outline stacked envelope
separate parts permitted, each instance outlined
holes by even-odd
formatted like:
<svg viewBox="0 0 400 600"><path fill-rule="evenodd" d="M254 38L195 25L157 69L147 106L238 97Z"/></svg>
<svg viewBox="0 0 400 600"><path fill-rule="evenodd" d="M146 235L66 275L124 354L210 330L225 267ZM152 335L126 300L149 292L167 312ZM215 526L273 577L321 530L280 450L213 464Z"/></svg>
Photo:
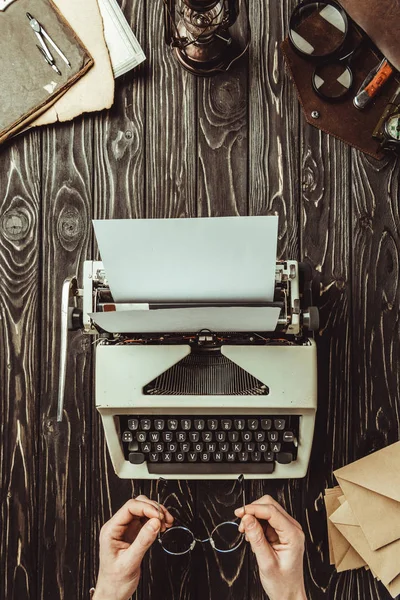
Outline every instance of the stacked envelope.
<svg viewBox="0 0 400 600"><path fill-rule="evenodd" d="M371 570L372 574L384 584L393 598L400 593L400 442L396 443L333 472L340 486L325 491L325 501L327 516L330 562L335 565L338 572L363 567Z"/></svg>

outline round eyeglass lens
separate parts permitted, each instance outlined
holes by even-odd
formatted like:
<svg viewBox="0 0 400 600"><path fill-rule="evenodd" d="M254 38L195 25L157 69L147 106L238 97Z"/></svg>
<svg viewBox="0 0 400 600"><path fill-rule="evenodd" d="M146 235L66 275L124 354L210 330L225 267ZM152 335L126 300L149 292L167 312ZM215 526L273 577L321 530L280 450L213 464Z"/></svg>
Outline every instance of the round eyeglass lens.
<svg viewBox="0 0 400 600"><path fill-rule="evenodd" d="M191 531L184 527L180 526L176 526L166 530L164 534L161 535L160 542L163 548L168 554L179 555L185 554L191 550L194 544L195 539Z"/></svg>
<svg viewBox="0 0 400 600"><path fill-rule="evenodd" d="M244 538L243 534L239 530L239 525L235 522L224 522L216 527L211 534L210 539L215 550L222 552L230 552L237 549L241 544Z"/></svg>
<svg viewBox="0 0 400 600"><path fill-rule="evenodd" d="M344 12L342 12L331 3L317 2L313 2L300 5L294 11L291 18L289 28L289 37L292 44L299 53L313 57L327 57L342 47L348 31L348 23Z"/></svg>
<svg viewBox="0 0 400 600"><path fill-rule="evenodd" d="M313 84L319 94L323 97L333 100L341 98L349 92L352 86L353 78L350 68L338 61L331 62L316 68L313 77Z"/></svg>

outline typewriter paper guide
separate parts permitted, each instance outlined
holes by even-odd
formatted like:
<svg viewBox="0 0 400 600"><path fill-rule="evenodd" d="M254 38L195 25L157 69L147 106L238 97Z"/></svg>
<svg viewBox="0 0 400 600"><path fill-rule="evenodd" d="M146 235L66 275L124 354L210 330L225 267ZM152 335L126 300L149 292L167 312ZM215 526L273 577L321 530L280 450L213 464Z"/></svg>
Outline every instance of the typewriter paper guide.
<svg viewBox="0 0 400 600"><path fill-rule="evenodd" d="M94 221L94 227L107 278L115 302L272 302L274 294L277 242L278 217L274 216L252 217L199 218L187 219L152 219L100 220Z"/></svg>

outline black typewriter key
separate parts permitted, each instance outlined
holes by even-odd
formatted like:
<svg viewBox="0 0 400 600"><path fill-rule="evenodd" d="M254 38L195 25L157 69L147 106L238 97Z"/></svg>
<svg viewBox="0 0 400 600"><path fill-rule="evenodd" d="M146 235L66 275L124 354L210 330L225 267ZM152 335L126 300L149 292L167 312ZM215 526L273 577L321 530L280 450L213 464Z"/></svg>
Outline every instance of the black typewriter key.
<svg viewBox="0 0 400 600"><path fill-rule="evenodd" d="M122 441L124 442L128 442L128 443L133 441L133 435L131 431L124 431L122 435Z"/></svg>
<svg viewBox="0 0 400 600"><path fill-rule="evenodd" d="M138 442L145 442L147 439L147 433L145 432L139 432L136 434L136 438Z"/></svg>
<svg viewBox="0 0 400 600"><path fill-rule="evenodd" d="M209 462L210 460L210 453L204 452L203 451L200 455L201 461L204 462Z"/></svg>
<svg viewBox="0 0 400 600"><path fill-rule="evenodd" d="M209 430L214 431L214 430L218 429L218 420L216 419L208 419L207 421L207 425Z"/></svg>
<svg viewBox="0 0 400 600"><path fill-rule="evenodd" d="M269 442L277 442L279 438L279 435L277 431L271 431L267 434Z"/></svg>
<svg viewBox="0 0 400 600"><path fill-rule="evenodd" d="M285 419L275 419L274 422L274 428L279 431L284 430L286 425L286 423Z"/></svg>
<svg viewBox="0 0 400 600"><path fill-rule="evenodd" d="M261 452L257 451L253 451L255 452L252 452L251 457L252 462L260 462L261 460Z"/></svg>
<svg viewBox="0 0 400 600"><path fill-rule="evenodd" d="M230 442L238 442L239 440L239 433L236 431L230 431L228 434L228 438Z"/></svg>
<svg viewBox="0 0 400 600"><path fill-rule="evenodd" d="M145 442L141 443L141 451L144 453L149 453L151 450L151 443L149 442Z"/></svg>
<svg viewBox="0 0 400 600"><path fill-rule="evenodd" d="M265 440L265 432L263 431L258 431L254 433L254 437L255 441L260 442L264 442Z"/></svg>
<svg viewBox="0 0 400 600"><path fill-rule="evenodd" d="M171 442L167 444L167 448L168 452L176 453L178 449L178 445L177 442Z"/></svg>
<svg viewBox="0 0 400 600"><path fill-rule="evenodd" d="M272 426L272 420L270 419L261 419L261 428L264 430L270 430Z"/></svg>
<svg viewBox="0 0 400 600"><path fill-rule="evenodd" d="M183 432L177 432L176 434L176 438L178 442L185 442L187 438L187 434L184 430Z"/></svg>
<svg viewBox="0 0 400 600"><path fill-rule="evenodd" d="M139 423L138 419L128 419L128 427L131 431L135 431L138 429Z"/></svg>
<svg viewBox="0 0 400 600"><path fill-rule="evenodd" d="M234 452L228 452L226 455L227 462L235 462L236 456Z"/></svg>
<svg viewBox="0 0 400 600"><path fill-rule="evenodd" d="M288 443L294 442L295 437L293 432L289 431L285 431L283 434L283 441L286 442L290 442Z"/></svg>
<svg viewBox="0 0 400 600"><path fill-rule="evenodd" d="M264 453L264 460L267 462L273 462L275 458L275 456L273 452L269 451Z"/></svg>
<svg viewBox="0 0 400 600"><path fill-rule="evenodd" d="M200 431L204 430L205 426L205 420L203 419L195 419L194 422L194 426L195 430Z"/></svg>
<svg viewBox="0 0 400 600"><path fill-rule="evenodd" d="M181 422L181 426L182 430L187 431L189 431L190 430L192 425L191 420L187 419L182 419Z"/></svg>
<svg viewBox="0 0 400 600"><path fill-rule="evenodd" d="M222 462L223 458L223 452L215 452L214 457L213 457L215 462Z"/></svg>
<svg viewBox="0 0 400 600"><path fill-rule="evenodd" d="M244 448L245 446L245 450L249 452L254 452L256 446L254 442L246 442Z"/></svg>
<svg viewBox="0 0 400 600"><path fill-rule="evenodd" d="M168 452L164 452L162 455L162 458L163 462L171 462L172 458L172 453Z"/></svg>
<svg viewBox="0 0 400 600"><path fill-rule="evenodd" d="M281 449L281 443L275 442L277 443L271 443L271 448L270 446L271 451L275 453L279 453Z"/></svg>
<svg viewBox="0 0 400 600"><path fill-rule="evenodd" d="M252 441L253 437L253 435L252 431L243 431L242 434L242 439L244 442L248 442Z"/></svg>
<svg viewBox="0 0 400 600"><path fill-rule="evenodd" d="M139 447L139 445L137 441L135 439L134 441L130 442L128 446L128 450L131 452L134 452L138 451Z"/></svg>
<svg viewBox="0 0 400 600"><path fill-rule="evenodd" d="M194 443L199 441L200 439L200 433L198 432L190 432L189 434L189 438L190 442Z"/></svg>
<svg viewBox="0 0 400 600"><path fill-rule="evenodd" d="M219 451L223 452L227 452L229 449L229 443L227 442L222 442L224 443L219 443Z"/></svg>
<svg viewBox="0 0 400 600"><path fill-rule="evenodd" d="M228 431L231 430L232 426L232 420L228 419L222 419L221 422L221 427L224 431Z"/></svg>
<svg viewBox="0 0 400 600"><path fill-rule="evenodd" d="M194 451L198 452L202 452L204 447L204 444L201 442L197 443L196 442L193 446Z"/></svg>
<svg viewBox="0 0 400 600"><path fill-rule="evenodd" d="M160 434L157 430L156 432L150 432L149 435L149 439L150 441L155 443L159 441L160 439Z"/></svg>
<svg viewBox="0 0 400 600"><path fill-rule="evenodd" d="M164 444L163 442L159 442L154 445L154 450L157 452L163 452L164 450Z"/></svg>
<svg viewBox="0 0 400 600"><path fill-rule="evenodd" d="M242 450L242 443L240 442L238 443L233 443L232 446L232 451L237 452L241 452Z"/></svg>
<svg viewBox="0 0 400 600"><path fill-rule="evenodd" d="M151 420L149 419L141 419L140 422L140 428L144 431L149 431L151 428Z"/></svg>
<svg viewBox="0 0 400 600"><path fill-rule="evenodd" d="M224 442L226 438L226 432L224 431L218 431L215 433L215 437L216 441L220 442Z"/></svg>
<svg viewBox="0 0 400 600"><path fill-rule="evenodd" d="M243 419L235 419L234 422L235 429L238 431L244 430L245 426L245 420Z"/></svg>
<svg viewBox="0 0 400 600"><path fill-rule="evenodd" d="M185 442L180 444L180 448L181 452L190 452L188 451L192 448L191 447L189 442Z"/></svg>
<svg viewBox="0 0 400 600"><path fill-rule="evenodd" d="M210 442L206 443L206 451L210 453L214 453L216 450L217 444L214 442Z"/></svg>
<svg viewBox="0 0 400 600"><path fill-rule="evenodd" d="M154 423L154 427L157 431L161 431L164 429L165 425L165 421L162 419L155 419Z"/></svg>
<svg viewBox="0 0 400 600"><path fill-rule="evenodd" d="M178 420L176 419L168 419L167 424L168 430L171 431L176 431L178 428Z"/></svg>
<svg viewBox="0 0 400 600"><path fill-rule="evenodd" d="M212 432L204 431L202 433L202 440L205 442L211 442L213 438L213 436Z"/></svg>
<svg viewBox="0 0 400 600"><path fill-rule="evenodd" d="M262 443L258 443L258 451L262 452L266 452L268 449L268 444L264 442L260 442Z"/></svg>
<svg viewBox="0 0 400 600"><path fill-rule="evenodd" d="M185 458L185 454L182 452L177 452L175 455L175 461L178 462L183 462Z"/></svg>
<svg viewBox="0 0 400 600"><path fill-rule="evenodd" d="M174 437L172 432L168 432L164 431L162 434L163 441L166 442L172 442Z"/></svg>
<svg viewBox="0 0 400 600"><path fill-rule="evenodd" d="M247 462L249 458L249 455L247 451L243 451L238 453L238 457L240 462Z"/></svg>
<svg viewBox="0 0 400 600"><path fill-rule="evenodd" d="M189 462L195 462L197 461L198 453L196 452L189 452L187 456Z"/></svg>
<svg viewBox="0 0 400 600"><path fill-rule="evenodd" d="M145 460L145 456L143 453L139 452L132 452L130 453L129 454L129 461L133 464L142 464Z"/></svg>
<svg viewBox="0 0 400 600"><path fill-rule="evenodd" d="M278 452L276 456L276 461L281 464L289 464L292 462L293 458L293 454L288 452Z"/></svg>
<svg viewBox="0 0 400 600"><path fill-rule="evenodd" d="M247 423L248 429L254 431L258 429L259 425L259 421L256 419L248 419Z"/></svg>
<svg viewBox="0 0 400 600"><path fill-rule="evenodd" d="M149 454L149 458L150 462L158 462L159 458L159 454L156 452L152 452Z"/></svg>

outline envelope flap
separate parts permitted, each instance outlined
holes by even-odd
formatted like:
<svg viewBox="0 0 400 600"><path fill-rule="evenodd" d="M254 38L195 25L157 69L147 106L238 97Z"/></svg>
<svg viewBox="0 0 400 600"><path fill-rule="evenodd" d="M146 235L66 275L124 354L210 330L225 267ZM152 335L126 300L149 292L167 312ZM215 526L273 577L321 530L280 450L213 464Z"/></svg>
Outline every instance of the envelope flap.
<svg viewBox="0 0 400 600"><path fill-rule="evenodd" d="M397 442L389 446L335 471L334 474L343 479L400 502L400 442Z"/></svg>
<svg viewBox="0 0 400 600"><path fill-rule="evenodd" d="M330 517L330 519L333 523L354 526L359 526L356 518L348 502L346 500Z"/></svg>

